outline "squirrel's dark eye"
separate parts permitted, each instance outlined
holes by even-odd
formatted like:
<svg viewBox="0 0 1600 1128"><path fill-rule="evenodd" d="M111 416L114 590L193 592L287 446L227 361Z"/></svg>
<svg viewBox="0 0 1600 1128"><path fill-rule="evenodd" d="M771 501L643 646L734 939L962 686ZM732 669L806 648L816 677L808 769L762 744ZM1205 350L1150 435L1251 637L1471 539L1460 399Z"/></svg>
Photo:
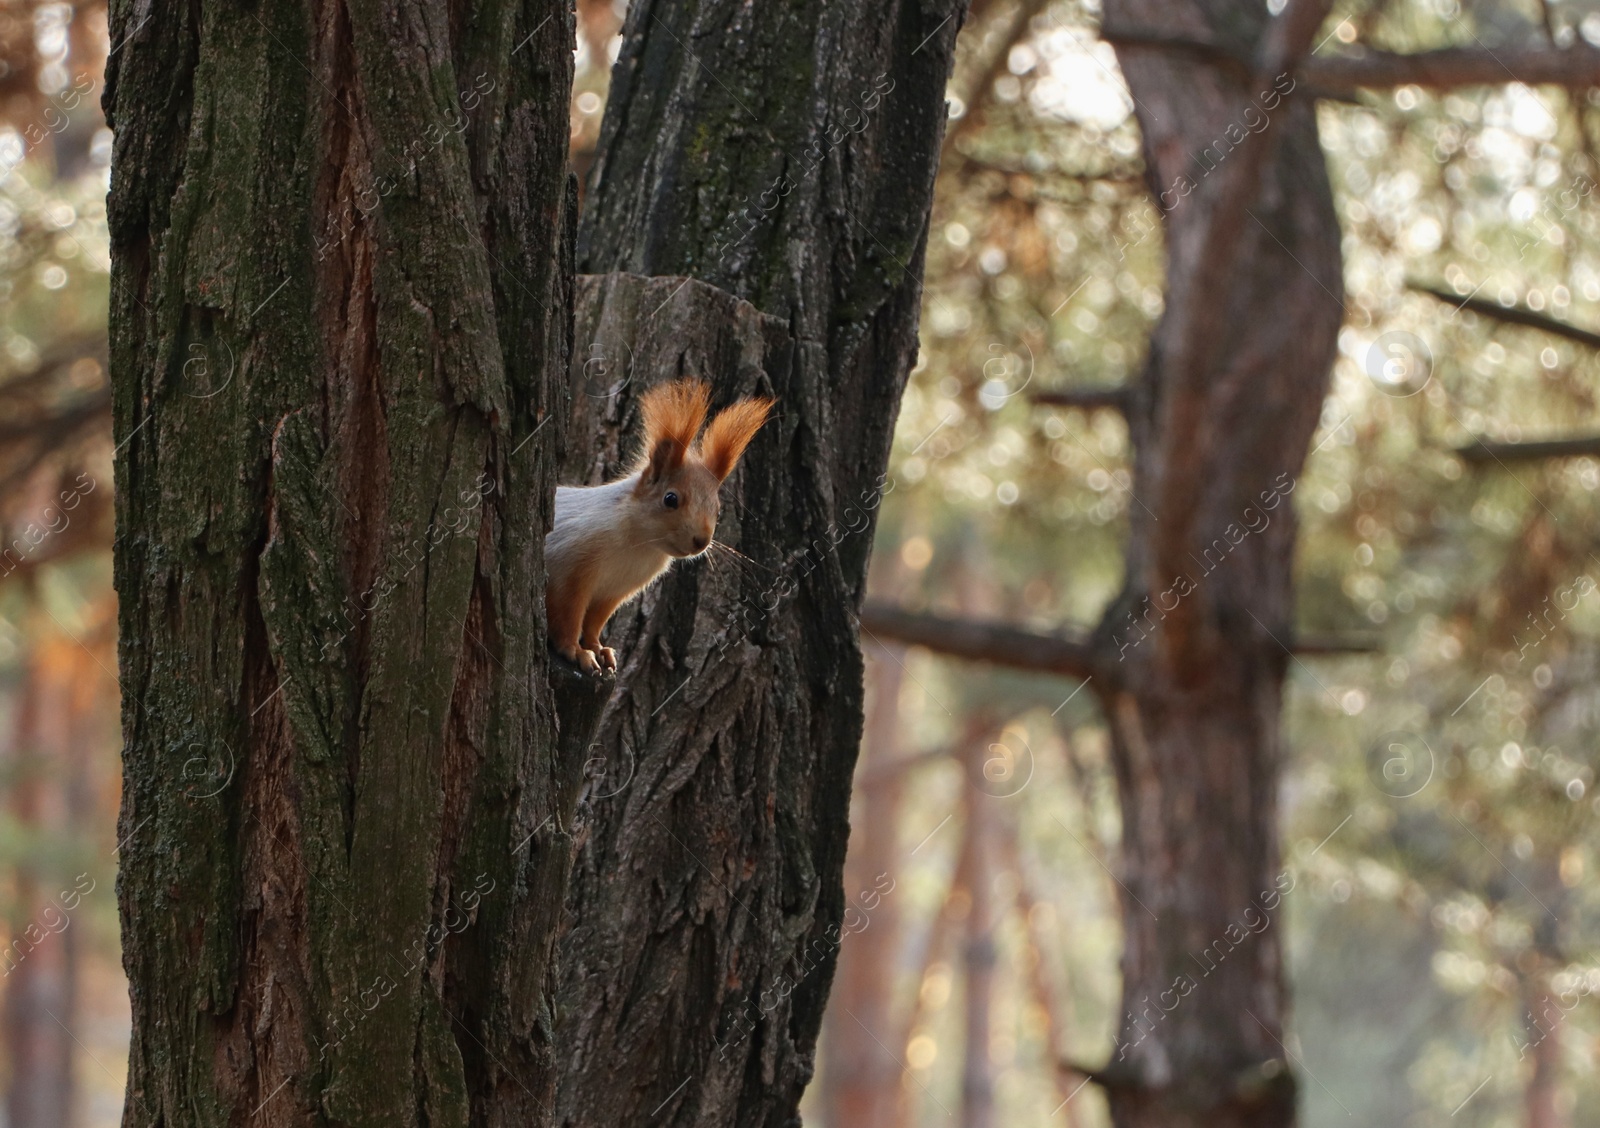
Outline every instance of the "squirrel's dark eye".
<svg viewBox="0 0 1600 1128"><path fill-rule="evenodd" d="M675 509L679 507L680 501L679 495L674 491L667 491L663 498L663 504L670 509Z"/></svg>

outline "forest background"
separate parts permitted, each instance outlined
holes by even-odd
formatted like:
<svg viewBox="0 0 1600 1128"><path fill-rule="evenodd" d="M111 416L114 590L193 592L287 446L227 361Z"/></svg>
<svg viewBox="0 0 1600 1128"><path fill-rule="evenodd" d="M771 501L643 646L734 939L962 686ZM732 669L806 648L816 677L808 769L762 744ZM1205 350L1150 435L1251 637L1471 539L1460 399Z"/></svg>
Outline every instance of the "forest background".
<svg viewBox="0 0 1600 1128"><path fill-rule="evenodd" d="M1600 91L1512 82L1329 87L1316 110L1343 234L1345 316L1329 393L1302 473L1262 483L1270 497L1194 569L1197 584L1290 507L1298 516L1294 650L1285 705L1281 880L1241 916L1241 930L1282 929L1293 1004L1284 1051L1300 1072L1302 1123L1552 1127L1592 1123L1600 1104L1600 957L1594 941L1600 650L1600 448L1595 351L1600 347ZM903 407L874 550L872 607L1008 623L1037 632L1089 630L1119 591L1131 509L1130 446L1118 389L1136 375L1163 303L1163 239L1128 93L1092 2L978 1L961 38L929 245L919 358ZM102 1126L120 1120L129 1024L113 894L120 771L105 326L109 267L104 205L111 142L98 106L109 42L103 5L12 3L0 11L0 1049L5 1125ZM806 1118L820 1124L1108 1123L1102 1093L1071 1068L1118 1056L1121 936L1118 803L1105 721L1080 680L953 659L896 641L894 616L866 617L870 705L845 886L853 900ZM1402 52L1458 48L1575 51L1600 44L1600 5L1380 1L1335 6L1316 55L1336 59L1350 43ZM593 161L622 11L582 2L570 139L580 173ZM201 796L228 781L234 766L207 753L186 766L184 786ZM1113 625L1123 650L1137 648L1152 628L1146 610Z"/></svg>

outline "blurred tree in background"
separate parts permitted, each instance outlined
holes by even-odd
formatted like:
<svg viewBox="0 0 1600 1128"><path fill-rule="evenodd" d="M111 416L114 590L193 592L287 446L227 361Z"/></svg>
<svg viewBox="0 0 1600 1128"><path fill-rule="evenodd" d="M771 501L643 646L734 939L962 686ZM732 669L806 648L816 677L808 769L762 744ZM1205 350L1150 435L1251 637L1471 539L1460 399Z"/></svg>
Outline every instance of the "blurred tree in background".
<svg viewBox="0 0 1600 1128"><path fill-rule="evenodd" d="M1462 8L1447 2L1337 8L1316 36L1320 55L1360 65L1307 64L1297 81L1326 95L1317 114L1344 233L1345 315L1331 389L1305 470L1284 489L1299 518L1295 636L1315 641L1290 663L1281 822L1287 891L1266 928L1283 929L1294 1002L1282 1052L1297 1075L1304 1123L1584 1124L1575 1110L1595 1107L1593 860L1595 487L1594 336L1570 327L1600 325L1600 280L1594 259L1593 95L1509 81L1532 58L1592 84L1600 17L1579 6ZM1134 496L1124 404L1164 301L1161 227L1143 173L1132 105L1094 6L1055 4L990 23L1004 66L970 65L940 186L920 370L906 399L897 474L878 543L879 596L902 607L1032 629L1013 639L1019 666L1039 634L1080 639L1117 595ZM914 1122L936 1123L973 1082L955 1060L987 1060L1003 1121L1105 1120L1094 1084L1062 1106L1063 1061L1096 1069L1120 1059L1119 1033L1161 1030L1161 1012L1117 1014L1118 823L1104 719L1071 687L911 653L895 695L899 755L938 792L909 792L892 856L901 885L932 886L915 916L937 923L977 905L953 828L920 845L947 813L959 823L981 794L937 753L970 745L972 702L1023 697L998 717L1027 735L989 766L1028 780L986 817L1019 827L1020 855L992 874L1003 918L969 926L1003 936L1000 981L974 981L991 995L988 1052L974 1052L960 957L926 958L914 934L894 960L907 1036L886 1082ZM1434 90L1383 55L1463 47ZM830 1034L841 1034L851 977L842 971ZM868 816L881 790L858 785L857 805ZM1351 73L1372 77L1382 92L1355 89Z"/></svg>
<svg viewBox="0 0 1600 1128"><path fill-rule="evenodd" d="M1561 52L1577 75L1600 41L1597 5L1401 0L1337 6L1317 36L1319 60L1456 47L1505 60L1481 85L1356 87L1329 66L1317 115L1343 234L1346 317L1312 456L1285 499L1299 514L1294 621L1300 636L1367 640L1376 652L1298 657L1289 664L1279 825L1291 887L1268 927L1281 930L1293 1000L1283 1048L1299 1078L1302 1123L1545 1128L1590 1123L1600 1103L1600 957L1595 941L1600 539L1596 345L1600 345L1600 98L1585 83L1525 86L1511 81L1528 52ZM963 37L929 256L920 360L904 405L872 578L875 597L902 607L1079 637L1118 595L1133 495L1124 395L1164 306L1163 242L1129 95L1093 3L977 2ZM847 932L806 1116L828 1125L1107 1124L1104 1096L1064 1063L1096 1069L1119 1054L1119 807L1104 718L1075 680L962 663L869 637L869 730L856 782ZM0 677L3 681L0 871L6 950L0 1046L8 1125L51 1124L76 1081L77 1124L112 1124L120 1108L127 1021L111 900L117 779L104 367L106 153L97 100L106 42L102 7L15 4L0 12L0 483ZM592 159L621 14L605 3L583 3L572 117L575 165Z"/></svg>
<svg viewBox="0 0 1600 1128"><path fill-rule="evenodd" d="M0 860L4 949L0 949L3 1106L7 1125L111 1124L121 1111L128 1003L117 960L114 897L114 815L118 792L114 604L109 582L111 480L105 333L108 259L103 216L111 138L99 113L100 82L107 46L103 4L16 3L0 11L0 587L0 757L3 785Z"/></svg>

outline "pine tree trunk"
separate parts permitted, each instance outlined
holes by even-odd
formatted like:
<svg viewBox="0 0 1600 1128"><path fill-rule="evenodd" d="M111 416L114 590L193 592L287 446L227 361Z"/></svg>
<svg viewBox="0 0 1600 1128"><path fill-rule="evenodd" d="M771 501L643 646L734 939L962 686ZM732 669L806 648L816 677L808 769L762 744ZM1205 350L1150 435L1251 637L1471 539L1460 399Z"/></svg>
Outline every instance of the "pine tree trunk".
<svg viewBox="0 0 1600 1128"><path fill-rule="evenodd" d="M564 174L573 29L568 3L420 0L199 5L113 1L105 104L113 127L111 366L114 394L124 771L119 898L134 1016L125 1125L535 1125L547 1122L554 1076L552 950L572 854L569 825L596 693L553 694L543 628L543 541L562 436L570 330L572 192Z"/></svg>
<svg viewBox="0 0 1600 1128"><path fill-rule="evenodd" d="M13 919L9 923L7 945L0 953L0 973L4 987L3 1030L8 1069L4 1121L8 1128L73 1128L77 1122L73 1064L77 1003L77 930L72 929L75 885L54 867L39 865L55 851L47 840L28 843L28 855L16 866ZM73 756L71 667L50 652L53 642L37 642L23 658L24 676L15 698L15 724L7 766L10 818L27 836L45 839L54 832L71 831L67 791L73 781L66 771Z"/></svg>
<svg viewBox="0 0 1600 1128"><path fill-rule="evenodd" d="M10 930L10 942L0 959L5 975L3 1025L8 1073L4 1123L10 1128L72 1128L76 1124L73 1076L74 1044L70 1026L76 1018L76 973L72 936L55 936L48 926L49 914L60 915L51 902L58 892L38 877L31 865L19 865L15 880L17 911Z"/></svg>
<svg viewBox="0 0 1600 1128"><path fill-rule="evenodd" d="M1563 1082L1566 1071L1567 1041L1564 1033L1566 1015L1578 1006L1585 993L1576 985L1558 991L1552 976L1569 962L1559 938L1559 921L1566 918L1575 892L1561 880L1559 867L1552 862L1536 866L1535 885L1543 890L1541 901L1552 907L1533 924L1531 947L1515 962L1523 1013L1524 1037L1517 1045L1518 1070L1523 1084L1523 1128L1568 1128L1572 1119L1563 1099Z"/></svg>
<svg viewBox="0 0 1600 1128"><path fill-rule="evenodd" d="M830 1128L889 1128L901 1096L901 1049L884 1032L893 1029L893 1006L900 954L899 901L891 896L868 919L867 925L844 936L824 1025L824 1123ZM856 828L845 868L847 890L871 889L880 875L894 873L902 798L908 773L901 759L899 701L904 675L904 649L879 648L871 667L873 684L863 747L864 765L857 774L852 823Z"/></svg>
<svg viewBox="0 0 1600 1128"><path fill-rule="evenodd" d="M964 1013L961 1128L992 1128L995 1123L994 1072L990 1056L991 1024L996 980L997 948L995 933L998 922L993 886L997 872L993 797L983 793L973 782L983 778L984 761L992 755L984 743L978 742L963 750L967 768L964 806L967 820L963 849L966 855L957 865L969 873L970 909L965 922L962 968Z"/></svg>
<svg viewBox="0 0 1600 1128"><path fill-rule="evenodd" d="M1523 1077L1523 1128L1568 1128L1570 1118L1562 1113L1559 1103L1563 1070L1563 1028L1566 1008L1562 1005L1568 996L1554 991L1546 974L1530 974L1524 978L1523 988L1525 1039L1519 1050L1518 1061L1531 1060L1531 1067L1521 1066Z"/></svg>
<svg viewBox="0 0 1600 1128"><path fill-rule="evenodd" d="M1117 1128L1281 1128L1294 1122L1295 1066L1283 1045L1287 1008L1281 949L1282 900L1295 879L1282 871L1277 831L1280 701L1293 625L1294 484L1317 423L1343 311L1339 235L1311 101L1259 61L1274 57L1263 44L1298 19L1292 36L1307 42L1321 15L1294 2L1270 33L1265 6L1240 0L1207 7L1152 0L1121 0L1107 6L1106 25L1135 100L1151 186L1162 206L1168 277L1166 307L1127 414L1137 452L1126 590L1098 634L1105 676L1097 681L1111 726L1123 822L1124 1012L1117 1051L1104 1075ZM1149 44L1148 36L1205 40L1217 49L1198 53Z"/></svg>
<svg viewBox="0 0 1600 1128"><path fill-rule="evenodd" d="M753 390L776 395L779 408L726 488L720 536L750 560L679 566L609 627L624 664L600 740L607 761L629 769L627 789L589 806L590 834L572 881L572 931L563 943L563 1043L573 1054L559 1097L563 1125L776 1125L791 1122L808 1079L846 905L842 879L850 781L862 724L862 667L856 621L898 401L915 352L923 254L953 46L965 3L846 0L800 5L771 0L638 0L630 8L580 235L580 268L600 276L580 306L576 351L629 376L625 387L577 375L604 438L568 471L590 481L621 462L639 388L688 371L712 381L717 405Z"/></svg>
<svg viewBox="0 0 1600 1128"><path fill-rule="evenodd" d="M1071 998L1069 985L1059 982L1063 972L1052 973L1051 969L1065 964L1050 936L1054 934L1070 934L1072 921L1061 924L1059 905L1040 901L1033 896L1023 859L1015 820L1010 820L1000 841L1005 866L1018 876L1015 909L1025 925L1031 950L1024 958L1028 990L1044 1015L1043 1039L1049 1059L1060 1061L1065 1035L1071 1030L1070 1009L1063 1015L1061 1000ZM1061 1102L1057 1109L1062 1115L1064 1128L1080 1128L1082 1121L1081 1103L1075 1099L1085 1084L1078 1072L1057 1068L1054 1079ZM1049 925L1040 917L1040 909L1051 913Z"/></svg>

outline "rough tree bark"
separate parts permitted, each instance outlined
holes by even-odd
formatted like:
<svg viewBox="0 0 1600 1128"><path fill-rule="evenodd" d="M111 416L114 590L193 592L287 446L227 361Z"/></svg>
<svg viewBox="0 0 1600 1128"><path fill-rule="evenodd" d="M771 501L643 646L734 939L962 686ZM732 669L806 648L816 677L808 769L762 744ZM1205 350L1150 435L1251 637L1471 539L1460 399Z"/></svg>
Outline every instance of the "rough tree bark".
<svg viewBox="0 0 1600 1128"><path fill-rule="evenodd" d="M574 714L559 738L544 641L542 532L549 518L561 423L570 345L572 193L564 173L573 27L568 3L363 0L233 6L113 0L105 106L116 133L109 215L114 268L110 327L115 429L124 771L119 898L134 1020L125 1125L526 1125L546 1122L553 1097L552 948L570 861L569 821L584 749Z"/></svg>
<svg viewBox="0 0 1600 1128"><path fill-rule="evenodd" d="M606 437L568 467L577 481L616 467L640 386L687 371L710 379L718 405L752 390L776 395L780 405L727 488L720 536L749 558L678 567L609 628L624 658L616 698L601 728L605 759L627 767L627 788L588 807L590 834L572 879L572 931L563 943L563 1044L573 1054L558 1103L563 1125L667 1124L772 1125L791 1123L808 1078L847 895L841 880L851 775L861 731L862 671L855 626L890 439L905 377L915 357L922 262L949 68L963 0L835 0L801 6L776 0L639 0L630 8L580 235L580 268L601 275L580 302L576 351L632 370L631 384L594 402Z"/></svg>

